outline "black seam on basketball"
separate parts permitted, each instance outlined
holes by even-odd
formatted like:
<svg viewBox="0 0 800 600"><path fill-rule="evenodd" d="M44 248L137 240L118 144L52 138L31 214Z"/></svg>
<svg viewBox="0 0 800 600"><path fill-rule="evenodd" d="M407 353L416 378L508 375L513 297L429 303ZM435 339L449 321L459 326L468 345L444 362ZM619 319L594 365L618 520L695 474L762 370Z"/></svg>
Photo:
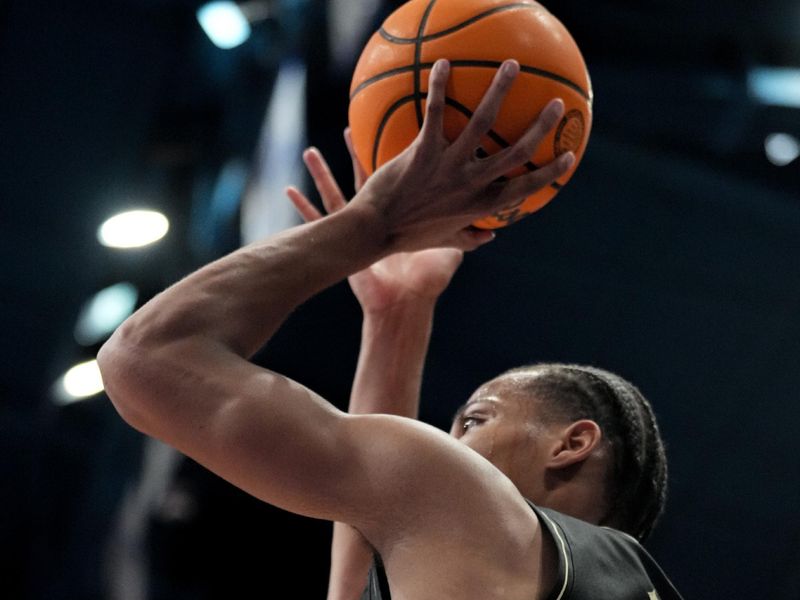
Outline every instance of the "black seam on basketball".
<svg viewBox="0 0 800 600"><path fill-rule="evenodd" d="M521 8L536 8L536 6L528 3L516 3L493 8L472 17L454 26L436 33L426 35L422 37L421 41L425 42L440 38L455 32L493 14L509 10ZM385 39L390 42L398 44L410 44L417 43L420 38L403 38L395 36L391 34L382 27L379 30L380 35Z"/></svg>
<svg viewBox="0 0 800 600"><path fill-rule="evenodd" d="M350 95L350 101L362 90L375 82L400 74L414 71L418 65L420 69L431 69L434 63L419 63L419 65L413 64L388 70L373 76L361 83L354 89Z"/></svg>
<svg viewBox="0 0 800 600"><path fill-rule="evenodd" d="M520 71L525 73L543 77L560 83L579 93L583 98L591 103L592 100L588 92L584 91L581 86L569 79L555 73L531 66L520 64ZM472 67L498 68L503 62L495 61L466 60L452 60L450 66L455 67L467 66Z"/></svg>
<svg viewBox="0 0 800 600"><path fill-rule="evenodd" d="M446 96L445 101L446 104L456 109L468 118L471 118L473 114L468 108L457 101ZM496 143L503 148L507 148L511 146L511 144L491 128L486 135ZM528 161L524 166L529 171L534 171L540 168L531 161Z"/></svg>
<svg viewBox="0 0 800 600"><path fill-rule="evenodd" d="M403 38L397 37L389 33L382 27L377 31L385 40L399 45L410 44L416 44L418 40L418 37L412 38Z"/></svg>
<svg viewBox="0 0 800 600"><path fill-rule="evenodd" d="M446 96L445 101L446 104L454 108L469 118L471 118L473 113L465 106L454 100ZM486 134L501 147L506 148L510 146L510 143L492 129ZM529 172L533 172L539 168L536 164L529 160L524 166ZM550 187L556 190L560 190L563 186L557 182L551 182ZM482 148L479 148L480 150L486 151Z"/></svg>
<svg viewBox="0 0 800 600"><path fill-rule="evenodd" d="M431 0L426 9L419 24L418 35L416 41L414 60L414 92L415 110L419 129L421 129L423 124L423 117L421 101L421 59L422 45L424 37L424 32L427 22L436 0Z"/></svg>
<svg viewBox="0 0 800 600"><path fill-rule="evenodd" d="M373 173L377 168L377 155L380 142L384 129L388 121L393 114L397 110L403 105L409 102L416 100L416 96L412 94L399 99L388 108L383 117L376 133L372 154L372 167Z"/></svg>
<svg viewBox="0 0 800 600"><path fill-rule="evenodd" d="M415 56L415 64L388 70L373 76L358 85L350 95L350 101L361 91L373 83L389 77L411 71L415 71L415 95L418 91L420 70L432 68L433 63L418 63ZM591 105L593 101L592 97L577 84L562 76L548 71L525 65L521 65L520 70L525 73L553 80L566 86L580 94ZM502 63L498 61L456 60L450 60L451 69L459 67L498 68Z"/></svg>

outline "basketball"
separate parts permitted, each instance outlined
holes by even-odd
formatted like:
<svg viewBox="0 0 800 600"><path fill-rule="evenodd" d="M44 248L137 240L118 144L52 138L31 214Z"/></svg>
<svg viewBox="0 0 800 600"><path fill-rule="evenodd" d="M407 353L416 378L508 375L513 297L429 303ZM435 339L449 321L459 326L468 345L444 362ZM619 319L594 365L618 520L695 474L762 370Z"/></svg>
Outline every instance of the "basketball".
<svg viewBox="0 0 800 600"><path fill-rule="evenodd" d="M435 61L442 58L450 60L450 76L446 92L444 126L446 139L453 141L465 126L491 82L497 69L505 59L514 59L520 63L520 73L504 101L496 122L477 150L490 155L514 143L531 124L550 100L559 96L565 103L564 116L524 167L506 175L513 177L547 163L562 152L573 151L576 159L570 170L556 182L523 200L518 205L479 220L474 225L483 228L499 228L515 222L547 204L570 179L585 152L592 121L592 89L587 69L579 48L566 28L539 3L529 0L410 0L390 15L368 41L355 68L350 90L349 121L355 154L369 175L404 150L416 137L423 123L428 76Z"/></svg>

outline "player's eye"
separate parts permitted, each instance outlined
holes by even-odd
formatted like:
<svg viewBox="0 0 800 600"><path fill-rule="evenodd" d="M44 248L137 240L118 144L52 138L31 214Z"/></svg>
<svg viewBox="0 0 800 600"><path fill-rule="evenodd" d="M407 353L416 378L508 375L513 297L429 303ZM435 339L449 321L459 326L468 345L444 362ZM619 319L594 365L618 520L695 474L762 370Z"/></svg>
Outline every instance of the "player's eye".
<svg viewBox="0 0 800 600"><path fill-rule="evenodd" d="M481 425L485 420L485 419L480 418L473 415L463 417L462 422L462 427L463 431L467 431L475 426Z"/></svg>

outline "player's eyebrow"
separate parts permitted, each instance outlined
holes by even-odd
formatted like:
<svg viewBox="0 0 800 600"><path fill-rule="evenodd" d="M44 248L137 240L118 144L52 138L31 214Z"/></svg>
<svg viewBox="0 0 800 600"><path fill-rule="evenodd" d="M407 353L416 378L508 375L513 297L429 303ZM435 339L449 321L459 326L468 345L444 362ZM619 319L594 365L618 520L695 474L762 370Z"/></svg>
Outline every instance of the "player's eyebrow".
<svg viewBox="0 0 800 600"><path fill-rule="evenodd" d="M459 419L467 409L471 406L475 404L482 403L487 403L492 405L493 407L498 405L500 403L497 399L489 397L477 397L469 400L459 408L456 412L453 417L453 421Z"/></svg>

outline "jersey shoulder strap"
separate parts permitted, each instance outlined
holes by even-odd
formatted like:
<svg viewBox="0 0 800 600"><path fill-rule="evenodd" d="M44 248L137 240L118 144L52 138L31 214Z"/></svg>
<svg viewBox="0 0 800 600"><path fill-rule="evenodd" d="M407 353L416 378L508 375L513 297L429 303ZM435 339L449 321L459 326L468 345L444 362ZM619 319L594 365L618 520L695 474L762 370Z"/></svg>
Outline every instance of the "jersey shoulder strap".
<svg viewBox="0 0 800 600"><path fill-rule="evenodd" d="M386 572L379 554L373 553L373 563L368 575L367 585L359 600L389 600L391 599Z"/></svg>
<svg viewBox="0 0 800 600"><path fill-rule="evenodd" d="M600 527L568 516L553 510L539 507L527 501L554 542L559 556L559 571L557 583L547 600L682 600L680 595L656 562L634 538L620 531L605 527Z"/></svg>

